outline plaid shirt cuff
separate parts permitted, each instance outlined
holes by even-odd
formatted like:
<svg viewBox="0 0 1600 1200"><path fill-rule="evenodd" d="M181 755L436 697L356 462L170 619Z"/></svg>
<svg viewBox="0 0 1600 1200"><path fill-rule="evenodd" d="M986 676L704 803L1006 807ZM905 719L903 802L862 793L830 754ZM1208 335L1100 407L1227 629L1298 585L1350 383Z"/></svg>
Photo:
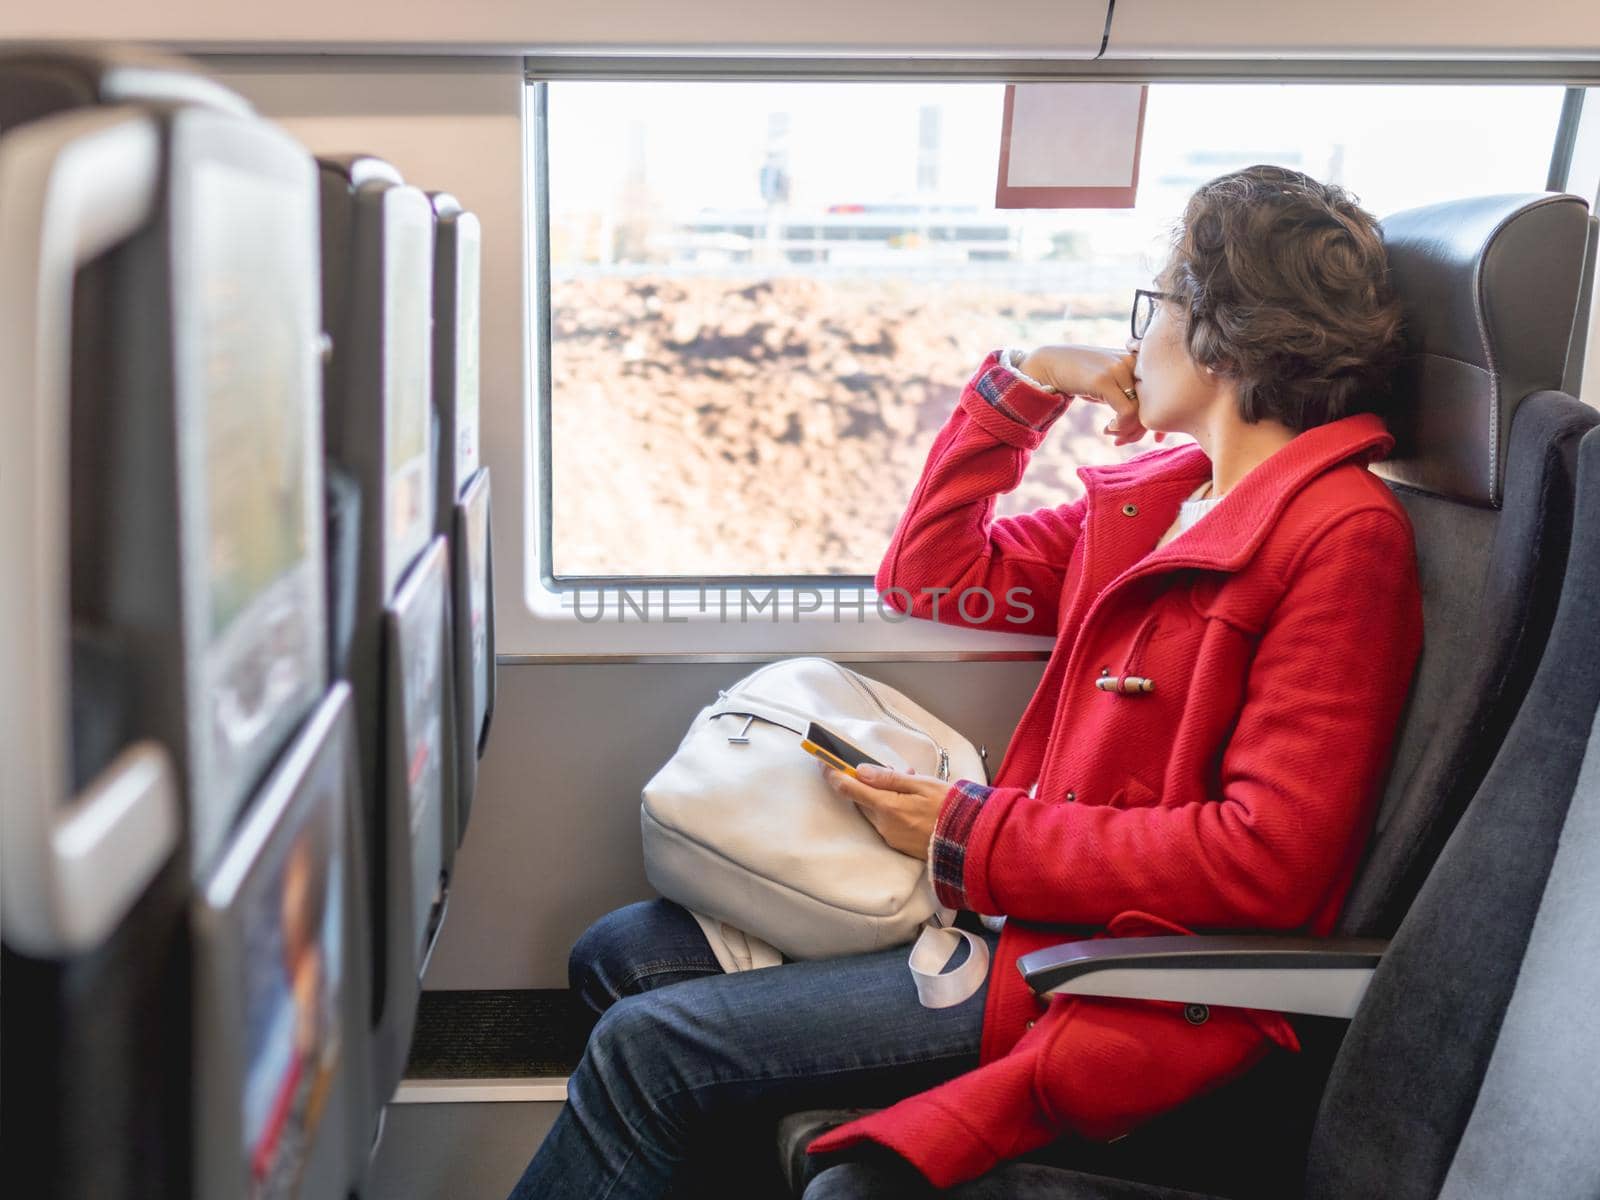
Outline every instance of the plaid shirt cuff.
<svg viewBox="0 0 1600 1200"><path fill-rule="evenodd" d="M970 908L963 882L967 842L984 804L994 789L962 778L953 784L945 798L932 835L929 854L930 874L938 901L947 907L960 910Z"/></svg>
<svg viewBox="0 0 1600 1200"><path fill-rule="evenodd" d="M997 412L1009 420L1035 432L1045 432L1066 407L1070 397L1059 393L1043 391L1038 384L1005 363L1003 351L994 351L985 360L970 384L973 391Z"/></svg>

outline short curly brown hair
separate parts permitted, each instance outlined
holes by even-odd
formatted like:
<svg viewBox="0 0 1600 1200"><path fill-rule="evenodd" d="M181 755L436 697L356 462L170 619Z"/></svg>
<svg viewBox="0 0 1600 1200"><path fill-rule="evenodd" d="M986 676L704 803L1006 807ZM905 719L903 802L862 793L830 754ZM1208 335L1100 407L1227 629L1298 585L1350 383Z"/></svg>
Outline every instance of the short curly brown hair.
<svg viewBox="0 0 1600 1200"><path fill-rule="evenodd" d="M1161 283L1182 322L1189 353L1197 364L1224 373L1237 384L1240 414L1247 423L1274 418L1297 432L1361 411L1384 411L1399 354L1401 314L1389 282L1387 260L1377 222L1341 187L1321 183L1300 172L1279 166L1257 165L1210 180L1191 197L1177 228Z"/></svg>

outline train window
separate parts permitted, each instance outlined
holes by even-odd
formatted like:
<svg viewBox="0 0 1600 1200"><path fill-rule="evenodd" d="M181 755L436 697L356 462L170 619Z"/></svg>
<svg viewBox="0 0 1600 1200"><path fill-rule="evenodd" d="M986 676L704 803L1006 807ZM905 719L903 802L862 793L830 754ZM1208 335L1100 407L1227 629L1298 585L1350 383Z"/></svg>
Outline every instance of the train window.
<svg viewBox="0 0 1600 1200"><path fill-rule="evenodd" d="M532 124L546 270L537 278L542 324L542 573L556 585L636 578L727 579L870 576L959 388L991 348L1059 341L1122 344L1133 290L1147 285L1185 198L1206 178L1256 162L1277 162L1347 186L1377 214L1465 195L1544 188L1564 95L1557 86L1291 84L1151 85L1137 206L1124 210L997 211L994 199L1004 89L1000 84L568 81L545 82ZM1064 503L1082 490L1074 469L1142 449L1115 450L1095 431L1105 415L1084 404L1070 408L1000 512Z"/></svg>

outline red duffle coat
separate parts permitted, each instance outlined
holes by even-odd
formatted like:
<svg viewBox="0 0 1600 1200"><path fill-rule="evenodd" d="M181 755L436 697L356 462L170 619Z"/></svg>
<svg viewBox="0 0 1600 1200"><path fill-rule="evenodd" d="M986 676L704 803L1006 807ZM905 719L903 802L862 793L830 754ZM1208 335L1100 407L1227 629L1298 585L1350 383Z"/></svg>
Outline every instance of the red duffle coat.
<svg viewBox="0 0 1600 1200"><path fill-rule="evenodd" d="M1184 500L1210 476L1210 462L1196 445L1154 450L1122 465L1080 469L1087 495L1073 504L995 520L995 495L1012 490L1066 400L1028 385L989 357L941 431L876 577L879 593L916 616L931 617L937 592L939 620L968 625L957 599L966 588L986 588L996 602L985 627L1056 636L1053 652L991 786L966 781L946 795L933 840L934 882L944 904L1007 918L991 970L978 1068L811 1142L814 1153L873 1139L906 1157L936 1186L948 1187L1067 1133L1109 1140L1248 1069L1275 1045L1299 1049L1283 1015L1246 1009L1188 1010L1180 1003L1063 997L1037 1002L1015 968L1019 956L1070 938L1027 923L1079 924L1124 937L1232 928L1329 934L1363 852L1422 639L1421 603L1412 532L1402 507L1365 465L1393 446L1379 417L1359 414L1306 431L1245 476L1196 526L1154 551ZM1150 679L1151 690L1123 691L1097 679ZM971 597L964 611L984 615L982 596Z"/></svg>

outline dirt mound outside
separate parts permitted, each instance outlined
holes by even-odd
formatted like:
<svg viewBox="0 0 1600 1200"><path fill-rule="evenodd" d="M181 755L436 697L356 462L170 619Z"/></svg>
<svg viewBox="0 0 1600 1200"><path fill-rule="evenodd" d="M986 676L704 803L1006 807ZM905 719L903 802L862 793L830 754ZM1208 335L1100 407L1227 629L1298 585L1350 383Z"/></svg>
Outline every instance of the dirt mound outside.
<svg viewBox="0 0 1600 1200"><path fill-rule="evenodd" d="M1126 295L1042 295L1001 286L807 278L749 281L663 276L560 281L552 289L552 399L555 569L558 575L872 574L918 479L933 437L953 409L963 386L993 348L1067 341L1120 346L1126 336ZM1054 427L1017 488L998 503L1000 515L1070 502L1082 493L1075 467L1129 457L1150 445L1117 449L1098 431L1110 418L1104 406L1076 401Z"/></svg>

